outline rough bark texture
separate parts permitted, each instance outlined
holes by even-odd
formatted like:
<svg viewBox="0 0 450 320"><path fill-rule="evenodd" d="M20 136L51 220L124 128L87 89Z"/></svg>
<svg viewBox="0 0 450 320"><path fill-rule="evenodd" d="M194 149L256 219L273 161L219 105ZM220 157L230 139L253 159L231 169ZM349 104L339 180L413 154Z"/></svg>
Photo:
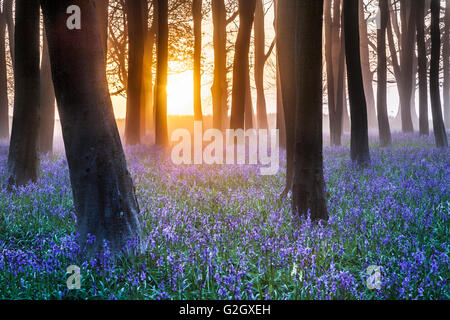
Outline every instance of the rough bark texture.
<svg viewBox="0 0 450 320"><path fill-rule="evenodd" d="M143 72L144 46L145 39L144 34L144 24L142 10L142 0L127 0L126 4L128 24L129 52L128 65L127 100L127 109L125 133L126 144L135 145L140 143L141 129L140 130L141 121L140 117L141 113L142 76Z"/></svg>
<svg viewBox="0 0 450 320"><path fill-rule="evenodd" d="M445 127L450 129L450 0L447 0L446 2L443 41L443 71L444 75L443 92L444 111Z"/></svg>
<svg viewBox="0 0 450 320"><path fill-rule="evenodd" d="M157 36L157 69L156 73L155 102L155 124L156 144L162 146L168 146L169 142L168 137L167 114L167 84L168 62L168 0L157 0L158 21Z"/></svg>
<svg viewBox="0 0 450 320"><path fill-rule="evenodd" d="M6 19L5 15L4 8L0 14L0 139L9 139L9 111L8 90L6 62Z"/></svg>
<svg viewBox="0 0 450 320"><path fill-rule="evenodd" d="M232 109L231 110L230 129L245 129L245 111L246 99L248 99L249 65L249 52L251 31L254 19L254 15L256 4L256 0L239 0L239 16L240 20L238 33L235 48L235 53L233 69Z"/></svg>
<svg viewBox="0 0 450 320"><path fill-rule="evenodd" d="M47 38L44 31L43 40L43 51L41 60L40 79L40 132L39 136L40 146L40 152L43 154L52 153L53 149L54 128L55 118L55 96L50 63Z"/></svg>
<svg viewBox="0 0 450 320"><path fill-rule="evenodd" d="M293 67L295 65L296 21L296 2L289 0L277 0L277 52L279 64L279 69L281 89L282 105L284 110L286 135L286 159L287 163L286 174L286 186L281 195L283 198L292 189L293 171L293 159L295 138L296 92L296 73Z"/></svg>
<svg viewBox="0 0 450 320"><path fill-rule="evenodd" d="M202 44L202 0L193 0L192 10L194 25L194 85L194 121L202 121L203 118L202 113L201 85L201 66Z"/></svg>
<svg viewBox="0 0 450 320"><path fill-rule="evenodd" d="M328 220L328 214L326 206L325 187L323 172L323 165L322 116L322 26L323 0L298 0L297 5L297 20L296 61L295 68L297 76L296 86L298 95L296 105L296 123L293 192L292 202L294 212L300 215L310 215L313 222L320 219Z"/></svg>
<svg viewBox="0 0 450 320"><path fill-rule="evenodd" d="M348 88L350 102L351 130L351 159L361 165L365 165L370 162L370 158L368 140L368 126L366 101L364 91L360 55L360 50L351 49L355 47L359 48L358 8L358 0L346 0L344 3L344 24L347 68Z"/></svg>
<svg viewBox="0 0 450 320"><path fill-rule="evenodd" d="M10 146L8 158L8 186L20 186L32 181L36 181L39 173L39 80L40 75L39 68L39 0L18 0L16 3L15 52L15 65L14 69L15 83L15 94L14 111Z"/></svg>
<svg viewBox="0 0 450 320"><path fill-rule="evenodd" d="M389 12L387 0L380 0L379 4L381 24L377 32L377 54L378 58L377 83L377 110L380 146L384 147L391 146L392 140L387 109L387 68L386 45L386 35L387 25L389 22Z"/></svg>
<svg viewBox="0 0 450 320"><path fill-rule="evenodd" d="M211 88L213 107L213 127L217 129L222 130L227 127L228 112L227 107L227 89L228 91L226 64L227 57L226 48L226 41L227 37L226 30L226 12L224 0L212 0L213 35L214 51L214 81Z"/></svg>
<svg viewBox="0 0 450 320"><path fill-rule="evenodd" d="M431 105L433 120L433 128L437 147L442 147L440 148L448 147L448 141L446 131L444 124L441 106L439 82L439 70L441 46L440 31L440 0L431 0L431 38L432 46L431 50L430 73L430 89Z"/></svg>
<svg viewBox="0 0 450 320"><path fill-rule="evenodd" d="M107 240L113 253L118 253L127 243L128 239L139 239L141 232L138 216L139 211L131 178L128 171L109 95L105 70L102 42L93 0L76 0L83 13L83 28L76 32L66 29L66 8L74 2L70 0L41 0L49 47L51 65L57 101L61 122L77 218L77 230L80 235L79 241L82 247L86 247L86 239L91 235L96 236L96 242L88 247L90 252L100 250L103 244L103 240Z"/></svg>
<svg viewBox="0 0 450 320"><path fill-rule="evenodd" d="M266 101L264 89L264 70L265 64L267 59L265 49L265 32L264 11L263 0L257 0L255 12L255 19L254 23L255 31L255 83L257 95L257 127L260 129L267 129L268 125L266 105Z"/></svg>
<svg viewBox="0 0 450 320"><path fill-rule="evenodd" d="M425 38L425 0L417 0L418 4L416 15L417 35L418 61L419 92L419 130L421 135L429 135L428 105L428 84L427 67L428 63L427 58L427 52Z"/></svg>

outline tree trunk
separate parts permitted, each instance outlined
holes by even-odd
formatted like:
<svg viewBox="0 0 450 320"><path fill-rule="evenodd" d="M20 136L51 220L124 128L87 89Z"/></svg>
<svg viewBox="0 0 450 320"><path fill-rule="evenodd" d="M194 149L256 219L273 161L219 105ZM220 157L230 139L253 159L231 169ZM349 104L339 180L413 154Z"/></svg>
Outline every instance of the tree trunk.
<svg viewBox="0 0 450 320"><path fill-rule="evenodd" d="M440 30L440 0L431 0L431 41L432 45L430 67L430 87L431 105L433 120L433 128L437 147L443 148L448 146L447 136L442 114L439 83L439 71L441 47Z"/></svg>
<svg viewBox="0 0 450 320"><path fill-rule="evenodd" d="M416 14L417 36L418 60L419 91L419 130L421 135L429 135L428 103L428 84L427 67L428 63L427 58L427 52L425 38L425 0L418 0L418 5Z"/></svg>
<svg viewBox="0 0 450 320"><path fill-rule="evenodd" d="M95 0L95 4L97 11L98 19L100 27L101 33L101 38L103 46L105 57L105 62L107 58L108 42L108 18L109 0Z"/></svg>
<svg viewBox="0 0 450 320"><path fill-rule="evenodd" d="M373 74L370 67L369 37L367 30L367 23L365 19L364 5L363 0L359 0L359 19L360 41L361 60L362 64L363 82L365 95L367 104L368 122L370 128L376 128L377 124L377 118L375 110L375 97L373 87Z"/></svg>
<svg viewBox="0 0 450 320"><path fill-rule="evenodd" d="M52 153L53 149L54 128L55 118L55 96L50 63L47 38L44 31L43 38L43 50L41 62L40 77L40 133L39 137L40 143L40 152L43 154Z"/></svg>
<svg viewBox="0 0 450 320"><path fill-rule="evenodd" d="M266 61L265 44L265 35L264 8L262 0L257 0L255 12L255 19L254 23L255 31L255 83L257 95L257 127L260 129L267 129L268 125L266 105L266 101L264 89L264 69Z"/></svg>
<svg viewBox="0 0 450 320"><path fill-rule="evenodd" d="M86 239L92 235L96 237L96 242L88 248L89 252L101 250L104 240L108 240L112 253L118 253L130 239L138 239L141 234L139 219L139 211L130 174L128 171L109 95L105 70L103 48L93 0L77 0L83 14L83 28L75 32L67 29L65 22L67 7L73 3L69 0L41 0L48 40L51 65L62 128L77 218L77 230L81 247L87 246Z"/></svg>
<svg viewBox="0 0 450 320"><path fill-rule="evenodd" d="M277 0L277 52L279 64L279 69L282 101L282 105L284 110L286 135L286 160L287 164L286 173L286 185L284 190L281 195L283 198L292 189L294 148L295 139L296 91L296 74L293 66L295 65L296 21L296 13L297 7L296 2L289 0Z"/></svg>
<svg viewBox="0 0 450 320"><path fill-rule="evenodd" d="M297 90L296 117L295 152L294 176L292 197L293 211L300 215L310 214L311 220L316 221L320 219L328 220L328 214L326 206L325 189L323 170L323 156L322 151L323 147L322 134L322 28L323 0L298 0L296 12L298 16L296 30L298 30L296 42L296 61L295 66L297 77L296 86Z"/></svg>
<svg viewBox="0 0 450 320"><path fill-rule="evenodd" d="M140 143L140 139L141 131L140 127L141 121L141 111L142 77L143 71L144 47L145 38L144 35L144 24L142 10L142 0L127 0L126 4L128 23L129 50L128 67L127 104L127 109L125 135L126 142L130 145L135 145Z"/></svg>
<svg viewBox="0 0 450 320"><path fill-rule="evenodd" d="M360 50L353 50L359 47L358 8L358 0L346 0L344 3L344 23L347 70L348 84L348 89L350 101L351 129L351 157L352 161L356 161L359 165L366 165L370 163L370 158L368 140L368 131L367 108L364 92L363 80L361 67Z"/></svg>
<svg viewBox="0 0 450 320"><path fill-rule="evenodd" d="M226 64L227 60L226 43L227 36L226 31L226 12L224 0L212 0L212 13L214 29L213 33L214 53L214 81L211 89L213 105L213 127L216 129L223 130L226 126L226 121L228 117L227 106L227 89L228 91Z"/></svg>
<svg viewBox="0 0 450 320"><path fill-rule="evenodd" d="M156 103L155 108L155 124L156 144L162 146L169 146L167 119L167 85L168 63L168 0L157 0L158 21L157 36L157 69L156 73L155 100Z"/></svg>
<svg viewBox="0 0 450 320"><path fill-rule="evenodd" d="M379 132L380 146L383 147L391 146L392 140L387 109L387 68L386 45L386 35L387 25L389 22L389 10L387 0L380 0L379 4L381 24L377 32L377 54L378 58L377 77L378 78L377 85L377 111Z"/></svg>
<svg viewBox="0 0 450 320"><path fill-rule="evenodd" d="M443 71L444 75L443 92L444 109L445 127L450 128L450 0L446 0L445 17L445 22L443 42Z"/></svg>
<svg viewBox="0 0 450 320"><path fill-rule="evenodd" d="M8 187L20 186L32 181L36 181L39 173L39 86L40 76L39 67L39 0L18 0L16 4L15 51L14 67L15 85L15 92L14 111L10 146L8 160Z"/></svg>
<svg viewBox="0 0 450 320"><path fill-rule="evenodd" d="M192 9L193 18L194 24L194 75L193 84L194 90L194 121L202 121L203 118L202 113L201 85L201 66L202 44L202 0L193 0Z"/></svg>
<svg viewBox="0 0 450 320"><path fill-rule="evenodd" d="M6 64L6 21L4 9L3 9L0 15L0 139L9 139L9 112L8 89L7 69Z"/></svg>
<svg viewBox="0 0 450 320"><path fill-rule="evenodd" d="M239 11L240 23L235 48L235 54L233 70L232 108L231 110L230 129L244 129L245 125L245 111L246 99L248 104L249 76L249 54L250 40L256 4L256 0L239 0Z"/></svg>
<svg viewBox="0 0 450 320"><path fill-rule="evenodd" d="M245 98L244 117L244 126L246 130L255 128L254 127L253 118L254 117L253 108L253 104L250 79L250 74L248 74L246 78Z"/></svg>

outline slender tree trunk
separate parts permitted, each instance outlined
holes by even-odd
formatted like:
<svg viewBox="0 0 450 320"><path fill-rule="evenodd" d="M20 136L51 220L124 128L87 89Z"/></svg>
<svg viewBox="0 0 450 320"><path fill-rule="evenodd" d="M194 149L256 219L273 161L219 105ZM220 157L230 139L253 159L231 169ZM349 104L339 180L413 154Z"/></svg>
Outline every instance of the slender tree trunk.
<svg viewBox="0 0 450 320"><path fill-rule="evenodd" d="M89 250L96 251L102 248L103 240L107 240L113 253L118 253L127 243L128 239L138 239L141 234L139 219L139 210L131 177L128 171L109 95L105 70L103 50L95 9L94 1L86 0L77 1L83 15L83 28L75 32L66 28L66 8L73 3L69 0L41 0L48 40L51 64L57 101L61 122L77 218L77 230L80 235L79 240L82 247L86 246L86 240L89 235L96 236L96 241Z"/></svg>
<svg viewBox="0 0 450 320"><path fill-rule="evenodd" d="M359 48L358 7L358 0L344 0L344 21L345 39L348 83L348 89L350 101L351 117L351 159L361 165L365 165L370 163L370 158L368 140L368 131L367 108L364 92L362 73L361 67L360 50L354 50L355 47Z"/></svg>
<svg viewBox="0 0 450 320"><path fill-rule="evenodd" d="M226 61L227 63L226 42L227 37L226 30L226 12L224 0L212 0L212 13L214 29L213 33L214 51L214 81L211 89L213 105L213 127L222 131L226 126L226 121L228 117L227 108L227 89L228 87L227 80Z"/></svg>
<svg viewBox="0 0 450 320"><path fill-rule="evenodd" d="M254 127L254 123L253 119L254 115L253 110L253 104L250 79L250 74L247 74L246 79L245 97L244 118L244 126L246 130L255 128Z"/></svg>
<svg viewBox="0 0 450 320"><path fill-rule="evenodd" d="M377 45L378 67L377 76L378 80L377 85L377 111L379 132L380 144L383 147L391 146L392 140L387 109L387 68L386 45L386 35L387 25L389 22L389 10L387 0L380 0L379 4L381 24L377 32Z"/></svg>
<svg viewBox="0 0 450 320"><path fill-rule="evenodd" d="M323 0L298 0L297 5L297 19L296 62L295 66L297 77L296 88L297 86L296 121L294 179L292 196L293 211L301 215L305 215L309 213L313 222L320 219L328 220L328 214L326 206L325 189L323 170L323 156L322 151L323 147L322 134L322 28Z"/></svg>
<svg viewBox="0 0 450 320"><path fill-rule="evenodd" d="M446 0L445 17L445 23L443 39L443 70L444 75L443 92L444 109L445 127L450 129L450 0Z"/></svg>
<svg viewBox="0 0 450 320"><path fill-rule="evenodd" d="M259 129L267 129L268 125L266 105L266 101L264 89L264 69L267 58L266 59L265 44L265 32L264 11L263 0L257 0L255 12L255 19L254 23L255 31L255 83L257 94L257 125Z"/></svg>
<svg viewBox="0 0 450 320"><path fill-rule="evenodd" d="M167 85L168 63L168 0L157 0L158 21L157 40L157 65L156 80L155 95L156 93L155 102L156 102L155 109L155 122L156 144L162 146L169 146L167 119Z"/></svg>
<svg viewBox="0 0 450 320"><path fill-rule="evenodd" d="M428 84L427 67L428 63L427 58L427 52L425 38L425 0L418 0L418 5L416 14L417 36L418 60L419 89L419 130L421 135L429 135L428 103Z"/></svg>
<svg viewBox="0 0 450 320"><path fill-rule="evenodd" d="M144 36L144 25L141 0L127 0L126 4L127 12L129 45L127 99L127 109L125 135L126 142L130 145L135 145L140 143L140 139L141 131L140 127L141 121L141 105L142 83L144 48L145 37Z"/></svg>
<svg viewBox="0 0 450 320"><path fill-rule="evenodd" d="M194 93L194 117L195 121L202 121L203 118L202 113L201 88L201 66L202 44L202 0L193 0L192 9L193 18L194 24L194 77L193 81Z"/></svg>
<svg viewBox="0 0 450 320"><path fill-rule="evenodd" d="M365 95L367 104L368 122L370 128L376 128L377 124L377 117L375 111L375 96L373 88L373 74L370 67L369 37L367 30L367 23L365 19L364 5L363 0L359 0L359 18L360 40L361 60L362 64L363 82Z"/></svg>
<svg viewBox="0 0 450 320"><path fill-rule="evenodd" d="M233 70L233 79L232 102L230 125L230 129L244 129L245 125L245 110L246 100L248 98L249 66L249 52L251 32L254 19L254 15L256 4L256 0L239 0L239 10L240 24L236 42L234 63Z"/></svg>
<svg viewBox="0 0 450 320"><path fill-rule="evenodd" d="M295 107L296 103L296 73L293 67L295 65L296 21L296 11L297 7L296 2L289 0L277 0L277 52L279 64L279 69L282 101L282 105L284 110L286 135L286 160L287 164L286 173L286 186L280 197L285 197L292 188L293 174L294 144L295 144L295 119L296 111Z"/></svg>
<svg viewBox="0 0 450 320"><path fill-rule="evenodd" d="M431 105L433 120L433 128L437 147L443 148L448 146L448 141L443 119L441 106L439 82L439 71L441 47L440 30L440 0L431 0L431 39L432 45L430 67L430 87Z"/></svg>
<svg viewBox="0 0 450 320"><path fill-rule="evenodd" d="M324 30L325 34L325 56L326 66L327 82L328 104L329 115L330 135L330 145L337 145L336 128L336 116L335 85L335 78L333 60L333 51L332 34L333 30L332 7L332 0L325 0L324 7L324 20L325 26Z"/></svg>
<svg viewBox="0 0 450 320"><path fill-rule="evenodd" d="M6 62L6 21L4 8L0 15L0 139L9 139L9 112L8 89L8 84Z"/></svg>
<svg viewBox="0 0 450 320"><path fill-rule="evenodd" d="M53 149L54 128L55 118L55 96L50 63L47 38L44 31L43 38L43 50L41 62L40 77L40 132L39 136L40 142L40 152L43 154L52 153Z"/></svg>
<svg viewBox="0 0 450 320"><path fill-rule="evenodd" d="M14 69L15 81L15 94L14 111L10 146L8 160L8 187L20 186L32 181L36 181L39 174L39 77L39 0L19 0L16 2L15 55L15 65Z"/></svg>
<svg viewBox="0 0 450 320"><path fill-rule="evenodd" d="M280 147L286 150L286 132L284 111L282 99L282 94L280 76L280 72L279 68L280 68L279 54L277 51L276 56L276 82L277 96L276 94L277 99L276 106L277 110L276 123L276 127L279 131L280 135ZM278 6L277 2L280 0L275 0L274 5L274 26L275 32L278 36L278 29L277 31L278 22L277 24L278 18L278 12L277 10Z"/></svg>

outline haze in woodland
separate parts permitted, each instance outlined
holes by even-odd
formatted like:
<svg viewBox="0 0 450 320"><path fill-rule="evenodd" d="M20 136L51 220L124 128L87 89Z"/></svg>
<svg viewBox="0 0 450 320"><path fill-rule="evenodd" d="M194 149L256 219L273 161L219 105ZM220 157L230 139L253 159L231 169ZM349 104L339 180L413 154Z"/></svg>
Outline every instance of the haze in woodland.
<svg viewBox="0 0 450 320"><path fill-rule="evenodd" d="M448 133L450 126L450 0L22 0L2 0L0 8L0 299L11 299L281 299L448 299L450 184ZM76 266L84 279L74 290L61 276L69 266ZM47 278L36 281L34 273Z"/></svg>

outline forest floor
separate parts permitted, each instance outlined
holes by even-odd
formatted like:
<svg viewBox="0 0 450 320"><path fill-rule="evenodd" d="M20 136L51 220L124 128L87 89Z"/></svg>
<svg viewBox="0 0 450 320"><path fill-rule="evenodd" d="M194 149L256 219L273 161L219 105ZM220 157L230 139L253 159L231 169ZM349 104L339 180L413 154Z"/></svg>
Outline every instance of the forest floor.
<svg viewBox="0 0 450 320"><path fill-rule="evenodd" d="M153 149L137 147L127 149L128 166L135 182L144 233L145 254L112 260L107 252L88 261L80 260L67 164L62 154L42 159L42 175L37 183L19 189L12 193L6 191L7 147L0 147L0 299L289 299L450 299L449 285L450 151L434 149L434 138L395 134L393 148L378 149L376 137L372 139L372 165L364 169L356 168L349 160L348 136L343 147L325 148L325 178L329 195L328 204L330 219L327 224L315 226L306 218L296 222L290 211L290 199L279 200L284 180L284 169L275 176L261 176L257 166L175 166ZM81 290L67 290L66 267L77 264L81 269ZM367 268L372 265L381 267L381 289L369 289Z"/></svg>

